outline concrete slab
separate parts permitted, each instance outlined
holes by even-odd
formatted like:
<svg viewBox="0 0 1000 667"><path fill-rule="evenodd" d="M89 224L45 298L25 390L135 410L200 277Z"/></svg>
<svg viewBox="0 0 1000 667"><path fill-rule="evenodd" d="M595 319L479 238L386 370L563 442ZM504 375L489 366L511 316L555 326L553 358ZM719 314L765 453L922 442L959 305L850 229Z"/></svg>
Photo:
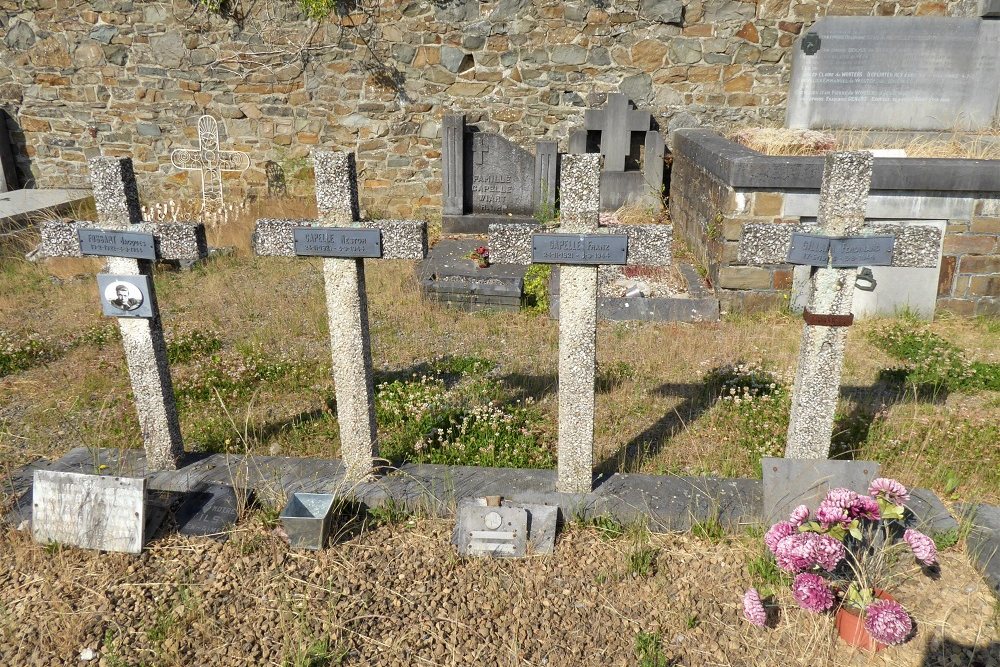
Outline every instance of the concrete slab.
<svg viewBox="0 0 1000 667"><path fill-rule="evenodd" d="M839 461L824 459L804 459L764 458L762 462L763 476L763 515L769 525L787 518L792 509L804 503L813 511L831 488L847 488L859 493L866 493L872 480L879 476L880 464L868 461Z"/></svg>
<svg viewBox="0 0 1000 667"><path fill-rule="evenodd" d="M44 217L52 217L66 213L73 204L80 203L92 197L92 192L88 189L23 189L0 193L0 225L9 226L30 221L33 216Z"/></svg>
<svg viewBox="0 0 1000 667"><path fill-rule="evenodd" d="M961 515L969 517L972 525L967 539L968 553L995 595L1000 599L1000 507L982 504L962 504L957 508Z"/></svg>
<svg viewBox="0 0 1000 667"><path fill-rule="evenodd" d="M910 499L906 504L907 508L912 516L912 524L918 530L932 536L943 535L959 529L958 523L934 492L928 489L910 489Z"/></svg>

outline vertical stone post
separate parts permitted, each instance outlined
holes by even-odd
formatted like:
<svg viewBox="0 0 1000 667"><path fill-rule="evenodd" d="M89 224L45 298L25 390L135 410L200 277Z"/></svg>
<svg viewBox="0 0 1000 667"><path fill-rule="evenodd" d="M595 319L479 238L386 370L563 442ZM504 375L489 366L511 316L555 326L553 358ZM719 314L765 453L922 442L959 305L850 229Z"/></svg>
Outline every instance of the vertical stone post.
<svg viewBox="0 0 1000 667"><path fill-rule="evenodd" d="M595 404L595 381L598 266L560 266L559 367L558 415L559 421L558 438L557 491L567 493L589 493L592 489ZM574 154L562 156L561 179L561 220L560 233L591 233L596 231L599 221L601 156L597 154Z"/></svg>
<svg viewBox="0 0 1000 667"><path fill-rule="evenodd" d="M341 454L349 481L360 481L371 475L374 459L378 454L367 300L363 259L324 258L323 267L332 357L332 366L341 443ZM344 152L316 152L314 156L317 205L321 222L351 227L359 216L354 156Z"/></svg>
<svg viewBox="0 0 1000 667"><path fill-rule="evenodd" d="M555 214L555 205L558 176L558 143L553 141L537 141L536 145L535 160L535 175L532 200L535 211L545 211L553 215Z"/></svg>
<svg viewBox="0 0 1000 667"><path fill-rule="evenodd" d="M465 122L464 115L448 115L443 118L442 129L443 191L443 215L464 215L464 144Z"/></svg>
<svg viewBox="0 0 1000 667"><path fill-rule="evenodd" d="M807 319L801 342L799 362L794 387L785 456L789 458L828 458L832 436L834 416L839 394L847 327L809 324ZM819 232L829 237L857 235L863 224L872 175L873 157L868 151L831 153L826 158L821 188L818 219ZM811 277L812 289L806 313L817 315L850 316L857 269L816 268Z"/></svg>
<svg viewBox="0 0 1000 667"><path fill-rule="evenodd" d="M150 297L153 314L153 318L118 318L124 352L131 382L145 449L147 471L175 470L184 451L169 368L163 330L156 300L154 282L150 280ZM107 229L127 229L132 224L142 222L137 187L131 159L99 158L91 159L89 166L99 224ZM106 265L106 272L123 275L153 275L153 261L128 258L110 257Z"/></svg>

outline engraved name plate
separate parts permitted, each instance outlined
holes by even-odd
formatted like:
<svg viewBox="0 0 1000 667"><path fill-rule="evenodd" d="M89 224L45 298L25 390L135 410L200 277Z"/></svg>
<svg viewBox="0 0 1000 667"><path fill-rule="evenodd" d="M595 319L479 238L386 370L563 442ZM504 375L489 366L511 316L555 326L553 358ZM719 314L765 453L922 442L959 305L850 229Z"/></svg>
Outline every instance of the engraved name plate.
<svg viewBox="0 0 1000 667"><path fill-rule="evenodd" d="M464 502L458 507L455 541L461 556L523 557L526 553L528 536L528 514L524 508L507 506L497 507L489 507Z"/></svg>
<svg viewBox="0 0 1000 667"><path fill-rule="evenodd" d="M81 254L87 256L107 256L155 260L156 256L154 238L152 234L146 233L91 229L79 229L78 234Z"/></svg>
<svg viewBox="0 0 1000 667"><path fill-rule="evenodd" d="M831 243L831 266L840 268L869 266L891 266L892 262L895 239L893 236L872 236L870 237L850 237L833 239Z"/></svg>
<svg viewBox="0 0 1000 667"><path fill-rule="evenodd" d="M293 230L295 255L303 256L316 256L340 258L377 258L382 257L381 231L377 229L349 228L300 227Z"/></svg>
<svg viewBox="0 0 1000 667"><path fill-rule="evenodd" d="M587 235L567 234L537 234L532 236L532 262L537 263L577 265L625 265L627 257L628 237L623 235L591 234Z"/></svg>
<svg viewBox="0 0 1000 667"><path fill-rule="evenodd" d="M829 255L831 243L831 238L823 236L799 233L793 233L787 257L787 262L800 265L827 267L829 262Z"/></svg>
<svg viewBox="0 0 1000 667"><path fill-rule="evenodd" d="M34 539L40 543L53 542L106 551L140 553L144 542L146 480L141 478L113 477L64 472L39 470L34 473L32 496L32 530Z"/></svg>

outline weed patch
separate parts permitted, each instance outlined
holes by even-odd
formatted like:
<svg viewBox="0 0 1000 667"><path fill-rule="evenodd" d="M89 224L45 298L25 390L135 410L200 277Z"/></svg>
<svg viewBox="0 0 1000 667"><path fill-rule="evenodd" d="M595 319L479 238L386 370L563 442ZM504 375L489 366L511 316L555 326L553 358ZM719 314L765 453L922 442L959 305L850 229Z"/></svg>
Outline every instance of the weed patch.
<svg viewBox="0 0 1000 667"><path fill-rule="evenodd" d="M0 329L0 377L6 376L55 359L62 354L62 350L51 342L36 333L32 333L25 336L16 336Z"/></svg>
<svg viewBox="0 0 1000 667"><path fill-rule="evenodd" d="M524 301L525 311L534 315L544 314L548 312L549 306L549 282L551 274L551 266L543 264L531 264L526 272L524 279Z"/></svg>
<svg viewBox="0 0 1000 667"><path fill-rule="evenodd" d="M214 332L206 332L196 330L174 337L167 342L167 351L168 361L172 364L185 363L197 357L203 357L222 350L222 342Z"/></svg>
<svg viewBox="0 0 1000 667"><path fill-rule="evenodd" d="M175 388L175 396L181 404L209 400L217 395L224 400L234 399L250 393L261 384L296 376L304 372L304 364L283 352L278 355L270 355L253 346L232 355L213 354L210 359L196 362L190 376L178 381Z"/></svg>
<svg viewBox="0 0 1000 667"><path fill-rule="evenodd" d="M669 667L670 663L664 652L662 638L659 633L652 633L640 632L636 635L635 642L635 654L639 667Z"/></svg>
<svg viewBox="0 0 1000 667"><path fill-rule="evenodd" d="M628 554L628 572L638 577L648 577L656 574L656 561L659 550L655 548L647 546L638 546Z"/></svg>
<svg viewBox="0 0 1000 667"><path fill-rule="evenodd" d="M886 369L882 377L900 379L916 392L935 393L941 390L970 392L986 389L1000 392L1000 364L969 361L962 350L957 346L929 330L904 320L895 322L874 330L868 336L872 344L897 359L906 362L903 368Z"/></svg>

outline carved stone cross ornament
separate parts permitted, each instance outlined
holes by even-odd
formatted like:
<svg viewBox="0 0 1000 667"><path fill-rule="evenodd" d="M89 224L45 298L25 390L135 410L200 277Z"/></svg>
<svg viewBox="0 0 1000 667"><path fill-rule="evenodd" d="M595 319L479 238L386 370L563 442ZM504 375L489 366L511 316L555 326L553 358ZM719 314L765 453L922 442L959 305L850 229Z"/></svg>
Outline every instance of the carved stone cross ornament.
<svg viewBox="0 0 1000 667"><path fill-rule="evenodd" d="M222 182L222 171L244 171L251 165L248 154L238 151L224 151L220 149L218 122L211 115L205 115L199 118L198 125L199 149L175 149L171 154L171 163L179 169L201 171L202 181L202 195L203 211L211 211L220 210L224 204Z"/></svg>
<svg viewBox="0 0 1000 667"><path fill-rule="evenodd" d="M373 459L378 455L367 300L363 259L423 259L427 252L426 222L401 220L358 221L357 189L353 155L343 152L317 152L313 155L319 220L258 220L253 237L253 248L261 256L322 256L332 355L332 370L335 388L342 457L350 481L362 481L373 472Z"/></svg>
<svg viewBox="0 0 1000 667"><path fill-rule="evenodd" d="M98 222L56 221L42 223L40 255L44 257L107 256L106 273L97 276L105 314L117 317L145 447L147 471L176 469L183 449L162 325L159 315L152 277L154 260L198 260L208 255L204 226L199 223L142 223L137 187L131 159L95 158L89 164Z"/></svg>
<svg viewBox="0 0 1000 667"><path fill-rule="evenodd" d="M569 493L587 493L592 490L593 469L597 299L598 293L598 266L603 265L668 265L671 261L672 226L668 225L617 225L599 226L601 156L597 154L571 154L562 157L560 225L554 233L539 231L538 225L522 224L490 225L489 246L493 262L526 265L534 263L560 264L559 411L557 491Z"/></svg>
<svg viewBox="0 0 1000 667"><path fill-rule="evenodd" d="M833 152L826 157L821 188L818 219L815 225L769 224L748 224L743 227L738 256L740 264L761 265L793 263L813 266L809 302L804 314L805 323L796 378L792 393L792 404L785 456L789 458L825 458L829 456L835 410L839 396L847 327L853 323L852 305L859 268L864 266L935 267L939 259L941 232L937 227L866 222L864 216L871 183L873 160L871 152Z"/></svg>

